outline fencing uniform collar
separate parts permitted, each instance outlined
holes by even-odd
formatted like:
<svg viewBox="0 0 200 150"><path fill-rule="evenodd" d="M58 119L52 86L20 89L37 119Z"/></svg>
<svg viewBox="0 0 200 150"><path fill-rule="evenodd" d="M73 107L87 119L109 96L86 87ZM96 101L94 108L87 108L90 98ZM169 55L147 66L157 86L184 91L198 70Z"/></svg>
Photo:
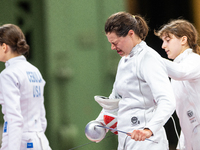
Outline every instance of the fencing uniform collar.
<svg viewBox="0 0 200 150"><path fill-rule="evenodd" d="M184 58L188 56L188 54L192 53L194 51L190 48L187 49L182 53L175 58L174 61L175 62L180 63Z"/></svg>
<svg viewBox="0 0 200 150"><path fill-rule="evenodd" d="M146 45L146 42L142 41L134 47L133 48L127 57L125 57L125 62L130 58L134 56L136 54L141 51L143 46Z"/></svg>
<svg viewBox="0 0 200 150"><path fill-rule="evenodd" d="M139 52L141 51L143 46L146 45L146 42L142 41L134 47L133 48L131 52L130 51L130 56L133 55L134 55Z"/></svg>
<svg viewBox="0 0 200 150"><path fill-rule="evenodd" d="M22 61L27 59L22 55L9 59L10 60L6 61L5 66L6 68L11 65L11 64L16 63L19 61Z"/></svg>

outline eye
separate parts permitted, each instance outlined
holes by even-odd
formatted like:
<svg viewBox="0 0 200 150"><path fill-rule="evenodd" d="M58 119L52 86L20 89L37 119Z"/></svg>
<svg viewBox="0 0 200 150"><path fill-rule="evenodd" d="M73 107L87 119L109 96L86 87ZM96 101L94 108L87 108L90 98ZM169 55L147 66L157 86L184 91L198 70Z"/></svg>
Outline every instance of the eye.
<svg viewBox="0 0 200 150"><path fill-rule="evenodd" d="M117 46L117 43L111 43L115 46Z"/></svg>
<svg viewBox="0 0 200 150"><path fill-rule="evenodd" d="M172 39L169 38L164 39L167 41L165 42L168 42Z"/></svg>

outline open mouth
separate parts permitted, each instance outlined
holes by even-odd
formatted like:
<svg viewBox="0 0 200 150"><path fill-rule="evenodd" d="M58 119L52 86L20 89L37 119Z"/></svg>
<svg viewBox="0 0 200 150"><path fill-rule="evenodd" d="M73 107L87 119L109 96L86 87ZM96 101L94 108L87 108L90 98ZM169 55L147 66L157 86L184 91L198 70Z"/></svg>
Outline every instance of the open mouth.
<svg viewBox="0 0 200 150"><path fill-rule="evenodd" d="M121 50L117 50L118 55L119 54L122 54L124 52Z"/></svg>
<svg viewBox="0 0 200 150"><path fill-rule="evenodd" d="M170 51L168 50L164 51L168 54Z"/></svg>

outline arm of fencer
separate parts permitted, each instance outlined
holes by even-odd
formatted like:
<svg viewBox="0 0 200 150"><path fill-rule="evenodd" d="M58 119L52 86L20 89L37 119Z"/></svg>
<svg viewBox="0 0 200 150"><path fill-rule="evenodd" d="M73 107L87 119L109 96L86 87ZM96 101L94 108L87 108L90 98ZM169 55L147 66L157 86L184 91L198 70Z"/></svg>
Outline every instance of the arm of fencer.
<svg viewBox="0 0 200 150"><path fill-rule="evenodd" d="M109 96L108 98L111 99L122 99L122 98L117 92L116 93L114 89L115 85L114 83L113 87L112 92Z"/></svg>
<svg viewBox="0 0 200 150"><path fill-rule="evenodd" d="M104 121L104 117L103 108L100 113L96 119L95 120L102 123L104 125L105 125Z"/></svg>
<svg viewBox="0 0 200 150"><path fill-rule="evenodd" d="M97 118L97 120L98 120L102 123L108 127L115 129L117 129L117 120L118 108L118 104L121 99L112 99L102 96L95 96L94 98L97 103L103 108L101 112ZM116 134L119 134L113 130L110 131Z"/></svg>
<svg viewBox="0 0 200 150"><path fill-rule="evenodd" d="M98 103L99 103L100 106L106 111L112 111L116 109L118 109L118 104L121 99L112 99L102 96L94 96L95 101Z"/></svg>
<svg viewBox="0 0 200 150"><path fill-rule="evenodd" d="M200 63L199 56L198 58L194 57L190 58L187 58L187 61L186 61L179 63L171 61L167 59L163 58L168 74L168 76L172 78L172 79L179 80L188 80L192 79L199 78L200 73L199 69L200 71L200 66L198 64Z"/></svg>
<svg viewBox="0 0 200 150"><path fill-rule="evenodd" d="M41 109L40 114L41 123L43 131L44 133L46 131L47 125L46 113L44 105L45 104L41 105ZM43 103L44 103L44 102L43 101Z"/></svg>

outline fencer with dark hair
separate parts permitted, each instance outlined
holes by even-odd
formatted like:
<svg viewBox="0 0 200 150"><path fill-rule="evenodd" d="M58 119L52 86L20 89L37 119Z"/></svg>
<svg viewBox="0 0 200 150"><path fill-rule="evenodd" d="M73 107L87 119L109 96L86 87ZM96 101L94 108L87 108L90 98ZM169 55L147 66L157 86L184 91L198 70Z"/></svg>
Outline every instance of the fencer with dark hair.
<svg viewBox="0 0 200 150"><path fill-rule="evenodd" d="M146 44L145 39L148 33L148 26L145 20L141 16L123 12L119 12L111 15L107 20L105 24L105 30L106 36L111 45L111 49L116 51L121 57L119 62L116 76L112 92L109 97L109 99L105 99L105 103L111 100L117 99L118 109L116 114L117 124L116 128L129 134L118 132L118 150L168 150L169 146L164 127L163 127L175 110L175 100L171 85L167 74L167 70L161 56L153 49ZM105 112L104 108L96 120L100 121Z"/></svg>
<svg viewBox="0 0 200 150"><path fill-rule="evenodd" d="M29 51L29 46L26 42L25 36L19 27L13 24L7 24L0 26L0 61L5 63L5 69L1 72L0 77L0 103L2 106L2 112L4 116L4 125L2 139L1 150L26 150L30 149L41 150L51 150L48 140L45 135L45 131L47 126L47 121L45 115L46 114L44 104L44 91L45 81L42 76L39 70L34 66L27 61L24 55L26 55Z"/></svg>

